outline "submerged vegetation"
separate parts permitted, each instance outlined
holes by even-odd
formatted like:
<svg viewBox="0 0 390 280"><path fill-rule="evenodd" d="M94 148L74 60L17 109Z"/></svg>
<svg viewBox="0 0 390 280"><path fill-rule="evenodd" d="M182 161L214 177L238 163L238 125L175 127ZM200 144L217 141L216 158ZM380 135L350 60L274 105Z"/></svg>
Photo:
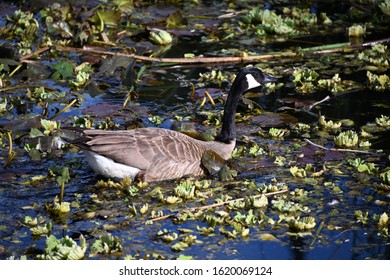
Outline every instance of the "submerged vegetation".
<svg viewBox="0 0 390 280"><path fill-rule="evenodd" d="M1 12L0 29L0 223L0 259L98 259L102 258L143 259L181 259L268 258L267 253L276 258L332 258L332 253L313 256L308 252L343 252L335 258L352 258L348 250L357 258L388 259L390 170L389 161L390 104L389 47L390 0L360 1L358 5L333 1L294 1L288 5L274 1L158 1L116 0L101 3L95 6L56 3L42 6L12 7ZM60 139L62 127L70 126L113 130L149 126L177 129L197 138L212 140L220 128L225 94L237 71L237 63L255 66L279 78L277 83L269 84L260 92L256 90L246 93L236 115L238 142L230 160L222 163L210 154L201 161L210 174L205 178L185 178L175 181L150 184L126 179L119 181L97 178L74 146L63 143ZM291 253L279 256L262 246L269 242ZM264 251L253 253L253 245ZM351 245L347 248L337 247L346 243Z"/></svg>

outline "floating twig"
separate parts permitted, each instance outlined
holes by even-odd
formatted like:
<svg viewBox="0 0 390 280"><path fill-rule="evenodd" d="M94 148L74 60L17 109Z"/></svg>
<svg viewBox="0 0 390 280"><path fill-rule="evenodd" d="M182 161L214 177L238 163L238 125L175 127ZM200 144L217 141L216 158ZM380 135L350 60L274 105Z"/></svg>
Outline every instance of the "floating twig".
<svg viewBox="0 0 390 280"><path fill-rule="evenodd" d="M189 208L184 210L192 212L201 210L210 209L225 205L234 202L232 203L244 200L246 198L236 198L238 199L229 200L221 202L203 206ZM151 219L146 221L145 223L150 223L162 220L164 220L173 216L179 212L177 211L174 213L168 214L163 216ZM257 198L263 196L261 195L270 196L277 195L288 192L288 190L282 190L280 191L272 192L253 196L253 198Z"/></svg>
<svg viewBox="0 0 390 280"><path fill-rule="evenodd" d="M29 88L35 88L42 87L46 90L53 91L55 91L55 89L47 86L31 85L32 84L28 85L22 85L12 86L8 87L0 88L0 92L5 91L9 91L18 89ZM54 93L53 95L55 95Z"/></svg>
<svg viewBox="0 0 390 280"><path fill-rule="evenodd" d="M297 55L296 53L292 52L287 52L267 54L255 56L241 57L205 57L183 58L160 58L130 54L119 52L115 52L83 48L78 48L62 46L54 46L53 49L60 51L72 52L93 54L100 55L106 55L126 57L132 58L138 60L149 62L167 63L182 64L201 64L224 63L245 63L271 59L276 58L289 57L293 57Z"/></svg>
<svg viewBox="0 0 390 280"><path fill-rule="evenodd" d="M325 45L321 46L301 49L299 53L290 51L282 52L278 52L267 54L253 56L233 57L205 57L183 58L161 58L145 56L120 52L114 52L89 48L79 48L64 46L60 46L46 47L38 49L32 53L21 57L18 61L22 62L28 62L27 59L51 49L64 52L71 52L92 54L101 55L106 55L126 57L148 62L168 63L179 64L208 64L229 63L233 64L246 63L275 59L285 58L298 56L298 55L303 53L312 54L320 54L338 52L342 52L346 50L351 50L358 49L379 44L389 44L390 38L386 38L384 39L368 42L358 45L351 45L349 42L345 43Z"/></svg>
<svg viewBox="0 0 390 280"><path fill-rule="evenodd" d="M302 53L313 54L340 52L347 50L361 49L362 48L379 44L387 44L390 42L390 38L386 38L384 39L368 42L358 45L351 45L348 41L347 43L333 44L301 49L299 53L290 51L265 54L261 55L241 57L205 57L183 58L161 58L138 55L119 52L115 52L85 48L78 48L63 46L53 46L52 49L60 51L83 53L102 55L106 55L126 57L148 62L168 63L179 64L204 64L227 63L237 64L242 63L248 63L267 60L291 57L295 57ZM44 51L43 48L40 52Z"/></svg>
<svg viewBox="0 0 390 280"><path fill-rule="evenodd" d="M207 97L214 108L216 106L214 101L212 97L207 90L204 92Z"/></svg>
<svg viewBox="0 0 390 280"><path fill-rule="evenodd" d="M9 78L10 78L24 65L20 64L9 74Z"/></svg>
<svg viewBox="0 0 390 280"><path fill-rule="evenodd" d="M61 114L66 111L77 102L77 98L74 98L69 104L59 111L54 115L53 116L49 118L49 120L53 120L54 119Z"/></svg>
<svg viewBox="0 0 390 280"><path fill-rule="evenodd" d="M31 53L24 56L20 57L19 61L21 62L25 62L25 60L26 60L41 53L45 52L51 48L47 46L47 47L40 48Z"/></svg>
<svg viewBox="0 0 390 280"><path fill-rule="evenodd" d="M326 96L325 98L317 102L316 102L313 104L309 106L309 110L310 110L317 105L318 105L328 100L330 100L330 96Z"/></svg>
<svg viewBox="0 0 390 280"><path fill-rule="evenodd" d="M306 138L303 139L303 140L311 145L312 145L318 148L330 151L343 152L361 153L365 154L369 154L376 155L377 153L366 151L360 150L348 149L330 148L325 147L321 145L317 144Z"/></svg>

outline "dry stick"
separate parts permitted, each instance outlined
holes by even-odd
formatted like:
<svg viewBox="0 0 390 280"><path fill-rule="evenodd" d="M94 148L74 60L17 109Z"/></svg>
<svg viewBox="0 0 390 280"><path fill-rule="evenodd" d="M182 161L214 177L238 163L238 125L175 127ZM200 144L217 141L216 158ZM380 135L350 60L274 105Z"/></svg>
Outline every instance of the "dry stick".
<svg viewBox="0 0 390 280"><path fill-rule="evenodd" d="M160 58L144 56L132 54L128 54L119 52L104 51L100 50L89 49L77 48L62 46L54 46L53 49L60 51L83 53L102 55L120 56L125 57L133 58L139 60L151 62L167 63L188 64L194 64L227 63L240 63L251 62L259 60L276 58L287 57L293 57L298 54L291 52L287 52L271 54L260 55L256 56L240 57L206 57L184 58Z"/></svg>
<svg viewBox="0 0 390 280"><path fill-rule="evenodd" d="M292 57L297 56L299 53L291 52L286 52L253 56L243 57L206 57L184 58L158 58L124 53L90 49L86 48L78 48L63 46L54 46L52 47L45 47L38 49L32 53L24 56L19 59L19 61L24 62L29 58L37 55L50 49L61 51L83 53L101 55L121 56L128 57L143 61L166 63L189 64L194 64L231 63L244 63L253 62L261 60L267 60L275 58ZM390 38L378 40L364 43L360 45L349 45L349 43L345 43L343 47L332 47L335 45L321 46L323 47L302 49L301 52L315 54L327 53L343 51L346 49L358 49L369 46L373 46L379 44L387 44L390 42Z"/></svg>
<svg viewBox="0 0 390 280"><path fill-rule="evenodd" d="M221 206L228 204L232 202L236 202L244 200L246 198L237 198L239 199L235 199L221 202L209 205L202 206L198 207L194 207L186 209L185 210L192 212L200 210L209 209L215 208ZM257 198L263 195L268 196L276 195L288 192L288 190L280 190L282 191L270 192L272 193L261 194L253 196L253 198ZM175 214L169 214L146 221L145 223L148 223L157 221L164 220L172 216L177 213L173 213Z"/></svg>
<svg viewBox="0 0 390 280"><path fill-rule="evenodd" d="M24 62L29 58L37 55L50 49L66 52L72 52L102 55L106 55L128 57L143 61L165 63L188 64L201 64L224 63L245 63L263 60L269 60L275 58L293 57L299 54L295 52L286 52L244 57L206 57L184 58L159 58L130 54L85 48L78 48L63 46L54 46L52 47L45 47L38 49L32 53L24 56L19 59L19 61ZM357 49L369 46L373 46L379 44L386 44L390 42L390 38L386 38L380 40L369 42L359 45L350 46L348 42L341 47L334 47L334 45L322 46L322 47L302 49L301 52L315 54L327 53L343 51L346 49Z"/></svg>
<svg viewBox="0 0 390 280"><path fill-rule="evenodd" d="M275 58L294 57L299 54L295 52L285 52L243 57L206 57L184 58L158 58L124 53L90 49L68 47L64 46L54 46L53 49L61 51L84 53L102 55L120 56L132 58L143 61L165 63L188 64L201 64L224 63L245 63L271 59ZM302 49L301 52L305 53L316 54L336 52L343 51L347 49L358 49L383 43L390 43L390 38L380 40L369 42L359 45L354 45L352 46L348 43L334 45L330 45L313 48Z"/></svg>
<svg viewBox="0 0 390 280"><path fill-rule="evenodd" d="M366 151L359 150L347 149L346 149L328 148L321 145L315 143L306 138L303 139L303 140L308 143L316 147L326 150L330 151L345 152L361 153L368 154L377 155L377 153Z"/></svg>
<svg viewBox="0 0 390 280"><path fill-rule="evenodd" d="M205 94L208 98L213 107L216 107L215 103L212 97L206 89Z"/></svg>
<svg viewBox="0 0 390 280"><path fill-rule="evenodd" d="M38 85L19 85L15 86L12 86L8 87L0 88L0 92L4 91L8 91L13 90L27 88L36 88L40 86ZM54 91L56 90L52 88L47 86L42 86L45 90Z"/></svg>
<svg viewBox="0 0 390 280"><path fill-rule="evenodd" d="M326 96L325 98L317 102L316 102L313 104L309 106L309 110L310 110L317 105L322 103L330 99L330 96Z"/></svg>
<svg viewBox="0 0 390 280"><path fill-rule="evenodd" d="M67 105L62 109L56 113L56 114L49 118L49 120L53 120L54 119L61 114L66 111L77 102L77 98L74 99Z"/></svg>
<svg viewBox="0 0 390 280"><path fill-rule="evenodd" d="M29 58L37 55L46 51L50 49L51 48L47 46L47 47L40 48L31 53L24 56L20 57L19 61L22 62L25 60L29 59Z"/></svg>

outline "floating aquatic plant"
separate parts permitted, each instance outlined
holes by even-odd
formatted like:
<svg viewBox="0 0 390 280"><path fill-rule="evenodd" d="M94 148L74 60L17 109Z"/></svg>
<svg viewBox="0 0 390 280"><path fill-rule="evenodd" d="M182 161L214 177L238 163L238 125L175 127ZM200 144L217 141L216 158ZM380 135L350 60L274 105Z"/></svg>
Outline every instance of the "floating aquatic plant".
<svg viewBox="0 0 390 280"><path fill-rule="evenodd" d="M361 37L365 34L366 30L366 27L361 25L355 24L348 28L348 33L349 37Z"/></svg>
<svg viewBox="0 0 390 280"><path fill-rule="evenodd" d="M41 226L38 224L42 224L45 222L41 218L39 222L37 217L33 218L29 216L25 216L27 217L24 217L24 224L28 226L30 228L31 234L37 236L42 235L46 235L50 234L53 228L53 225L50 223L52 222L47 222L45 225Z"/></svg>
<svg viewBox="0 0 390 280"><path fill-rule="evenodd" d="M48 135L52 132L60 128L60 122L58 121L54 121L43 119L41 119L41 124L44 129L44 134Z"/></svg>
<svg viewBox="0 0 390 280"><path fill-rule="evenodd" d="M356 210L354 213L354 215L358 222L362 223L363 225L368 223L369 219L369 215L367 211L365 212L364 212L361 210Z"/></svg>
<svg viewBox="0 0 390 280"><path fill-rule="evenodd" d="M174 241L178 239L178 234L175 232L171 233L166 229L162 229L164 230L160 230L157 234L158 237L165 242L169 243Z"/></svg>
<svg viewBox="0 0 390 280"><path fill-rule="evenodd" d="M280 166L284 166L286 162L286 158L282 156L276 156L274 162L276 165Z"/></svg>
<svg viewBox="0 0 390 280"><path fill-rule="evenodd" d="M75 68L74 70L76 74L76 80L72 80L70 81L73 86L77 89L79 89L86 85L90 78L90 75L93 74L93 70L90 64L86 62L85 62Z"/></svg>
<svg viewBox="0 0 390 280"><path fill-rule="evenodd" d="M164 201L168 204L174 204L180 201L181 201L179 197L177 196L169 196L165 198Z"/></svg>
<svg viewBox="0 0 390 280"><path fill-rule="evenodd" d="M283 9L283 15L278 15L274 10L262 9L258 6L250 10L248 14L242 17L241 20L244 24L250 26L254 29L256 34L261 36L267 34L292 35L304 34L308 32L307 28L315 26L317 22L317 18L315 14L310 13L309 10L301 9L294 7L291 9L287 7Z"/></svg>
<svg viewBox="0 0 390 280"><path fill-rule="evenodd" d="M225 235L226 237L231 238L236 238L238 233L238 232L234 230L230 231L224 228L225 227L220 227L219 230L219 232Z"/></svg>
<svg viewBox="0 0 390 280"><path fill-rule="evenodd" d="M359 138L357 133L351 130L349 130L345 132L342 132L334 138L335 144L340 147L354 147L358 145Z"/></svg>
<svg viewBox="0 0 390 280"><path fill-rule="evenodd" d="M128 206L129 210L130 216L134 217L137 216L138 211L137 210L136 206L134 204L130 206Z"/></svg>
<svg viewBox="0 0 390 280"><path fill-rule="evenodd" d="M37 236L49 235L52 231L52 226L51 222L49 222L42 226L37 225L35 226L30 226L30 230L32 235Z"/></svg>
<svg viewBox="0 0 390 280"><path fill-rule="evenodd" d="M389 218L386 212L380 216L378 223L378 228L379 232L378 234L387 238L389 238L390 236L389 228L390 224Z"/></svg>
<svg viewBox="0 0 390 280"><path fill-rule="evenodd" d="M119 238L115 236L111 236L110 232L99 237L93 244L90 249L91 249L91 253L96 254L108 254L122 251L122 246L121 246Z"/></svg>
<svg viewBox="0 0 390 280"><path fill-rule="evenodd" d="M389 89L390 87L390 80L389 76L385 74L381 75L377 75L372 73L369 71L367 71L367 75L370 87L375 90L379 91L383 91Z"/></svg>
<svg viewBox="0 0 390 280"><path fill-rule="evenodd" d="M193 181L191 180L187 180L180 182L174 189L174 193L179 197L185 199L190 199L195 197L195 185Z"/></svg>
<svg viewBox="0 0 390 280"><path fill-rule="evenodd" d="M65 80L71 78L73 75L74 68L73 64L69 61L59 61L58 63L51 65L51 68L56 71L52 74L52 78L56 80Z"/></svg>
<svg viewBox="0 0 390 280"><path fill-rule="evenodd" d="M38 219L37 217L33 218L29 216L25 216L24 221L24 223L30 227L34 227L38 225Z"/></svg>
<svg viewBox="0 0 390 280"><path fill-rule="evenodd" d="M363 160L361 158L358 158L354 159L348 160L348 164L352 166L358 170L358 172L366 172L370 174L376 173L378 171L378 167L375 166L375 163L367 163Z"/></svg>
<svg viewBox="0 0 390 280"><path fill-rule="evenodd" d="M188 243L180 241L181 242L178 242L171 246L171 248L172 250L177 252L182 251L188 248L189 248L190 245Z"/></svg>
<svg viewBox="0 0 390 280"><path fill-rule="evenodd" d="M253 207L255 208L259 208L267 206L269 202L267 196L263 195L260 195L262 196L256 198L252 196L253 197L250 197L251 202Z"/></svg>
<svg viewBox="0 0 390 280"><path fill-rule="evenodd" d="M18 50L19 54L24 55L31 53L31 49L34 41L38 36L39 24L33 13L26 11L16 10L13 15L10 16L6 15L7 23L5 27L0 30L0 35L8 37L14 39L15 37L19 39L18 46Z"/></svg>
<svg viewBox="0 0 390 280"><path fill-rule="evenodd" d="M48 91L46 91L44 87L38 87L34 89L33 93L28 94L30 95L32 100L36 99L42 101L44 101L52 98L53 95Z"/></svg>
<svg viewBox="0 0 390 280"><path fill-rule="evenodd" d="M364 148L369 148L371 146L371 142L367 141L360 141L359 143L359 147Z"/></svg>
<svg viewBox="0 0 390 280"><path fill-rule="evenodd" d="M373 46L372 45L371 49L366 49L359 53L358 55L358 59L366 63L367 65L363 68L367 70L385 71L389 66L390 61L389 52L387 49L387 45L379 44L377 44Z"/></svg>
<svg viewBox="0 0 390 280"><path fill-rule="evenodd" d="M153 28L150 32L150 37L149 37L152 42L159 45L167 45L171 43L172 43L173 39L170 33L164 30Z"/></svg>
<svg viewBox="0 0 390 280"><path fill-rule="evenodd" d="M390 169L380 174L380 176L382 180L386 185L390 185Z"/></svg>
<svg viewBox="0 0 390 280"><path fill-rule="evenodd" d="M379 2L379 7L384 14L388 16L390 16L390 0L385 0L380 3Z"/></svg>
<svg viewBox="0 0 390 280"><path fill-rule="evenodd" d="M286 183L282 182L278 182L276 178L273 178L268 184L266 183L265 182L258 185L258 191L261 193L270 193L284 190L288 190L288 186Z"/></svg>
<svg viewBox="0 0 390 280"><path fill-rule="evenodd" d="M197 180L193 181L193 183L197 189L201 190L202 189L207 189L212 185L212 181L210 180Z"/></svg>
<svg viewBox="0 0 390 280"><path fill-rule="evenodd" d="M121 182L116 182L110 179L104 180L99 180L96 184L97 187L104 188L114 188L122 191L128 195L132 197L133 197L137 196L139 192L139 188L143 188L148 184L140 183L134 183L132 179L129 177L125 177L125 178L120 181Z"/></svg>
<svg viewBox="0 0 390 280"><path fill-rule="evenodd" d="M163 211L161 210L155 211L157 210L152 210L150 214L150 217L153 218L159 218L164 216L165 215Z"/></svg>
<svg viewBox="0 0 390 280"><path fill-rule="evenodd" d="M171 248L174 251L182 251L190 247L193 244L200 243L202 242L198 241L196 236L194 235L186 235L178 242L172 245Z"/></svg>
<svg viewBox="0 0 390 280"><path fill-rule="evenodd" d="M281 212L288 213L306 213L310 212L310 209L306 206L301 205L303 204L293 202L291 201L287 201L281 198L276 199L278 200L272 200L271 203L273 208Z"/></svg>
<svg viewBox="0 0 390 280"><path fill-rule="evenodd" d="M225 217L218 217L214 215L205 215L205 217L204 218L207 223L209 227L215 228L217 224L218 225L223 224L224 218Z"/></svg>
<svg viewBox="0 0 390 280"><path fill-rule="evenodd" d="M315 71L308 68L295 68L293 74L293 78L294 76L293 82L295 83L297 91L301 93L307 94L312 92L316 90L316 86L315 83L319 76L319 74Z"/></svg>
<svg viewBox="0 0 390 280"><path fill-rule="evenodd" d="M7 105L8 103L7 98L0 98L0 114L5 113L7 110ZM0 82L1 84L1 80L0 78ZM0 87L1 89L1 85L0 83ZM0 66L1 68L1 64Z"/></svg>
<svg viewBox="0 0 390 280"><path fill-rule="evenodd" d="M38 259L47 260L76 260L83 259L86 251L87 247L86 241L82 234L80 237L80 245L77 244L73 239L68 236L66 236L58 240L54 235L50 235L46 240L46 244L45 253L37 256Z"/></svg>
<svg viewBox="0 0 390 280"><path fill-rule="evenodd" d="M236 76L234 73L228 72L223 72L219 70L212 70L211 72L201 73L199 73L199 77L198 82L201 83L214 83L219 85L217 86L221 86L223 82L229 81L233 81L234 80Z"/></svg>
<svg viewBox="0 0 390 280"><path fill-rule="evenodd" d="M288 131L285 129L274 128L270 128L269 130L269 134L271 138L278 139L283 139L283 138Z"/></svg>
<svg viewBox="0 0 390 280"><path fill-rule="evenodd" d="M290 167L290 172L294 177L305 178L307 175L306 170L304 168L300 168L297 166L294 166Z"/></svg>
<svg viewBox="0 0 390 280"><path fill-rule="evenodd" d="M268 153L265 150L256 143L253 143L249 150L249 154L255 157L258 157L260 155L265 155Z"/></svg>
<svg viewBox="0 0 390 280"><path fill-rule="evenodd" d="M343 83L337 72L331 79L319 79L318 82L318 87L323 90L327 90L333 92L331 93L336 93L341 92L345 90L345 88L343 85Z"/></svg>
<svg viewBox="0 0 390 280"><path fill-rule="evenodd" d="M153 124L158 126L159 125L163 122L163 119L160 117L156 115L153 116L148 118L148 121Z"/></svg>
<svg viewBox="0 0 390 280"><path fill-rule="evenodd" d="M73 20L70 24L70 21L73 17L70 5L61 5L57 3L53 4L48 6L40 11L40 15L47 29L47 33L52 37L61 36L61 38L71 38L74 36L70 26L74 24Z"/></svg>
<svg viewBox="0 0 390 280"><path fill-rule="evenodd" d="M310 135L308 133L311 129L310 125L303 123L298 122L292 126L292 130L296 133L305 137L309 137ZM305 135L307 136L304 136Z"/></svg>
<svg viewBox="0 0 390 280"><path fill-rule="evenodd" d="M74 126L84 128L92 128L94 124L94 120L89 116L73 116L74 124Z"/></svg>
<svg viewBox="0 0 390 280"><path fill-rule="evenodd" d="M388 116L381 115L381 117L375 119L376 124L381 127L383 127L390 128L390 117Z"/></svg>
<svg viewBox="0 0 390 280"><path fill-rule="evenodd" d="M310 216L306 217L296 217L298 218L292 217L288 222L289 228L293 231L307 231L313 229L316 225L315 218Z"/></svg>
<svg viewBox="0 0 390 280"><path fill-rule="evenodd" d="M214 235L215 233L215 228L211 227L200 227L198 224L197 226L197 231L202 235L207 236Z"/></svg>
<svg viewBox="0 0 390 280"><path fill-rule="evenodd" d="M56 196L52 204L47 203L45 206L46 206L46 209L54 214L58 215L70 212L70 203L68 202L59 202L59 198Z"/></svg>
<svg viewBox="0 0 390 280"><path fill-rule="evenodd" d="M147 213L149 209L149 205L150 204L146 203L142 205L140 209L141 210L139 210L142 215Z"/></svg>

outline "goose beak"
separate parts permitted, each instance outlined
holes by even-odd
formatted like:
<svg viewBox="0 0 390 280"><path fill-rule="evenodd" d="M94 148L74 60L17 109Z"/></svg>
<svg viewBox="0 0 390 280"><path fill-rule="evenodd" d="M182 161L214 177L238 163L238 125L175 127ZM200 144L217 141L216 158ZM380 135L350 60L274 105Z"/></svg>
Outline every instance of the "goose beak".
<svg viewBox="0 0 390 280"><path fill-rule="evenodd" d="M264 78L263 82L265 83L276 82L277 80L277 78L269 74L263 72Z"/></svg>

